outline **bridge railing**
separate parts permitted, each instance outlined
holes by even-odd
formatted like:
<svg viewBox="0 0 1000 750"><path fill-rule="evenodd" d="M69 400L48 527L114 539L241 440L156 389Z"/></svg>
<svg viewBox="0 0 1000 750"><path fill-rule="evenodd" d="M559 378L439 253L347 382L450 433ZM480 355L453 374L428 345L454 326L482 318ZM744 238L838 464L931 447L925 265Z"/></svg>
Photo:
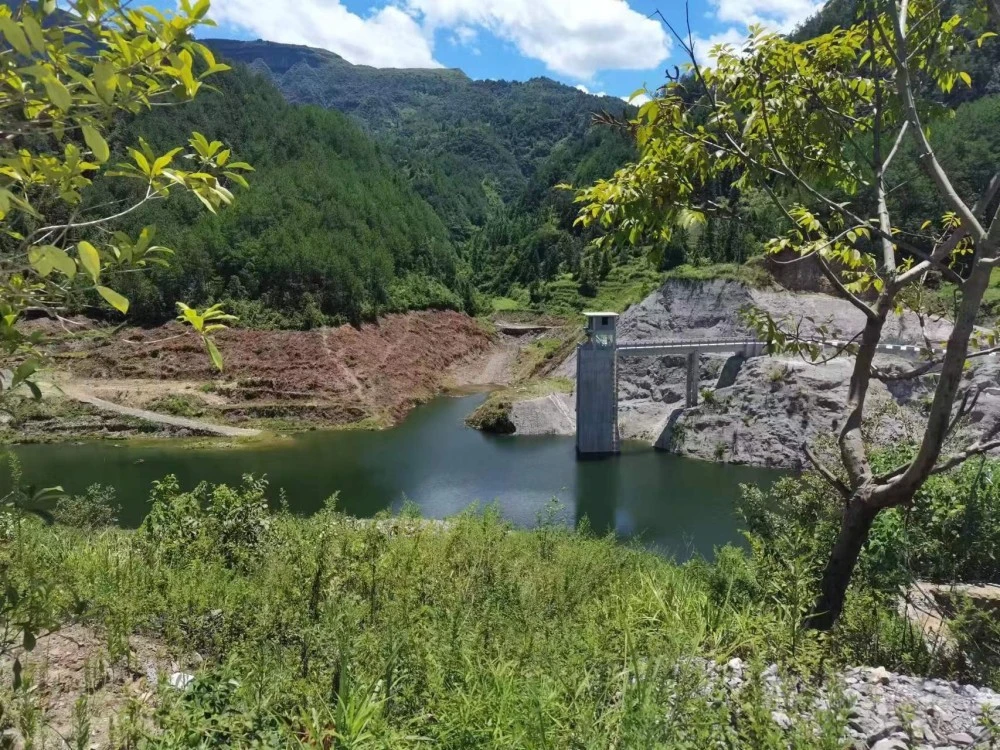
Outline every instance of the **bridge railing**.
<svg viewBox="0 0 1000 750"><path fill-rule="evenodd" d="M724 346L728 345L739 346L765 346L767 343L754 339L687 339L664 341L655 340L633 341L618 341L618 349L643 348L661 348L674 346L678 347L709 346Z"/></svg>

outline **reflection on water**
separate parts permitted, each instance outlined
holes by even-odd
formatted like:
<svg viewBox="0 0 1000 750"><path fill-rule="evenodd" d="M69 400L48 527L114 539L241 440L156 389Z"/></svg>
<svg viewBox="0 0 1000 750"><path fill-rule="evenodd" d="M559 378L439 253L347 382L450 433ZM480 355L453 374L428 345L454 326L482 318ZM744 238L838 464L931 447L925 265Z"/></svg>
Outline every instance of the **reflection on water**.
<svg viewBox="0 0 1000 750"><path fill-rule="evenodd" d="M174 473L185 488L203 481L237 483L243 474L268 475L275 499L282 488L293 511L314 513L333 492L339 492L339 507L356 516L370 516L384 509L398 510L407 497L418 505L425 517L442 518L459 512L474 504L497 502L504 516L519 526L531 527L553 497L564 505L567 521L588 519L592 528L602 533L613 529L622 538L635 538L684 559L695 551L710 555L714 546L739 540L734 510L740 483L769 483L779 475L774 471L710 464L655 452L647 446L626 444L620 457L598 461L577 461L572 438L489 436L464 427L463 418L486 397L441 398L414 411L400 427L380 432L312 432L277 445L237 450L192 450L177 444L135 444L33 445L15 448L23 464L26 481L40 485L62 484L68 491L78 492L96 481L116 487L123 505L122 523L137 526L146 514L150 482Z"/></svg>

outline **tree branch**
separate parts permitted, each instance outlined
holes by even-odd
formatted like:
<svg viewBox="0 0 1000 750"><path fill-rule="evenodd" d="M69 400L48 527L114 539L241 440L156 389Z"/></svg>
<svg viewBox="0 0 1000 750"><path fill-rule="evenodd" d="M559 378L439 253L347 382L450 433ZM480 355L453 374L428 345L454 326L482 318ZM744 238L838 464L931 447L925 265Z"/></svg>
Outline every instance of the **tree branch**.
<svg viewBox="0 0 1000 750"><path fill-rule="evenodd" d="M977 442L965 450L958 453L954 454L933 468L930 472L931 475L942 473L958 466L974 456L980 455L991 451L1000 448L1000 438L984 443Z"/></svg>
<svg viewBox="0 0 1000 750"><path fill-rule="evenodd" d="M848 302L865 314L867 318L871 320L877 318L876 312L859 298L849 291L829 265L825 258L818 251L815 255L821 271L827 279Z"/></svg>
<svg viewBox="0 0 1000 750"><path fill-rule="evenodd" d="M806 457L820 475L846 500L850 498L852 494L850 488L831 471L812 451L807 442L803 442L802 449Z"/></svg>
<svg viewBox="0 0 1000 750"><path fill-rule="evenodd" d="M151 184L147 189L146 195L138 202L116 214L88 221L76 223L68 223L44 227L37 229L25 240L25 244L30 244L38 234L59 231L92 227L112 222L125 216L137 210L151 200L159 197L157 193L154 193Z"/></svg>
<svg viewBox="0 0 1000 750"><path fill-rule="evenodd" d="M978 244L986 239L986 232L968 205L961 199L941 165L923 129L915 98L907 57L907 41L901 15L907 12L907 0L903 0L901 8L897 8L894 3L889 3L896 39L895 47L886 39L886 46L895 63L897 71L896 81L899 97L920 149L919 160L922 166L937 187L943 199L961 219L966 229Z"/></svg>
<svg viewBox="0 0 1000 750"><path fill-rule="evenodd" d="M963 224L935 247L926 261L916 265L900 276L896 281L901 287L928 269L930 265L943 263L954 251L962 240L969 234ZM975 215L981 215L983 211L987 210L1000 190L1000 172L996 172L992 178L986 189L977 201L972 210ZM992 233L1000 222L994 217L987 240L989 244Z"/></svg>

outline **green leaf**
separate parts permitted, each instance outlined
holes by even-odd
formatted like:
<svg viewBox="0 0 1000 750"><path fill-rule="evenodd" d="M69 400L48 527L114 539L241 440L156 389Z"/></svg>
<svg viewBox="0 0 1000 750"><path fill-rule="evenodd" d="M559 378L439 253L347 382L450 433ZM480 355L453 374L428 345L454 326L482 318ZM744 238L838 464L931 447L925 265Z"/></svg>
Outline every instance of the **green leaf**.
<svg viewBox="0 0 1000 750"><path fill-rule="evenodd" d="M54 264L49 256L45 251L45 246L37 246L29 249L28 254L28 260L33 269L43 278L48 276L54 268Z"/></svg>
<svg viewBox="0 0 1000 750"><path fill-rule="evenodd" d="M98 252L91 243L82 240L78 245L78 252L81 263L84 269L96 284L100 275L100 257Z"/></svg>
<svg viewBox="0 0 1000 750"><path fill-rule="evenodd" d="M159 175L165 168L169 166L178 153L182 152L184 148L176 148L156 159L152 167L151 175L155 177Z"/></svg>
<svg viewBox="0 0 1000 750"><path fill-rule="evenodd" d="M205 337L205 342L208 353L214 366L221 372L223 369L223 359L215 343L211 338Z"/></svg>
<svg viewBox="0 0 1000 750"><path fill-rule="evenodd" d="M93 74L94 82L97 94L100 99L107 104L112 103L118 79L114 66L110 63L102 60L93 67Z"/></svg>
<svg viewBox="0 0 1000 750"><path fill-rule="evenodd" d="M110 305L123 314L127 313L129 308L129 300L117 292L107 287L98 285L96 288L98 292Z"/></svg>
<svg viewBox="0 0 1000 750"><path fill-rule="evenodd" d="M7 16L5 17L0 17L0 30L14 49L21 55L27 57L31 55L31 49L27 39L21 27L13 18Z"/></svg>
<svg viewBox="0 0 1000 750"><path fill-rule="evenodd" d="M27 360L19 365L14 371L11 380L11 387L15 386L25 381L38 370L40 363L36 360Z"/></svg>
<svg viewBox="0 0 1000 750"><path fill-rule="evenodd" d="M57 78L53 76L48 76L42 81L48 95L53 104L59 109L65 112L69 110L72 106L72 97L69 91L63 83Z"/></svg>
<svg viewBox="0 0 1000 750"><path fill-rule="evenodd" d="M141 152L133 148L128 150L142 173L148 176L151 174L151 166L145 155Z"/></svg>
<svg viewBox="0 0 1000 750"><path fill-rule="evenodd" d="M44 54L46 46L45 40L41 26L35 18L31 15L25 14L22 19L22 26L33 48L38 52Z"/></svg>
<svg viewBox="0 0 1000 750"><path fill-rule="evenodd" d="M32 247L29 253L29 260L42 275L47 275L52 269L56 269L71 279L75 277L77 269L76 264L63 249L52 245ZM40 266L44 266L46 270L43 274Z"/></svg>
<svg viewBox="0 0 1000 750"><path fill-rule="evenodd" d="M23 635L23 647L25 651L30 652L36 647L36 638L29 628L25 628Z"/></svg>
<svg viewBox="0 0 1000 750"><path fill-rule="evenodd" d="M82 130L86 144L90 149L98 162L104 164L110 157L110 152L109 147L106 141L96 128L88 124L83 124Z"/></svg>

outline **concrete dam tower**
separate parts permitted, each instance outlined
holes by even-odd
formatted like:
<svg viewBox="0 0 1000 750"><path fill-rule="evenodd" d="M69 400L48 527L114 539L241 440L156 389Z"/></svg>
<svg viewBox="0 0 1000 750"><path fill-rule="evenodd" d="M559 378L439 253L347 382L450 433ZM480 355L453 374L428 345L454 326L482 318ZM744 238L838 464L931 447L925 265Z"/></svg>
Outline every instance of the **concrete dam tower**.
<svg viewBox="0 0 1000 750"><path fill-rule="evenodd" d="M576 397L577 425L577 455L599 456L619 453L617 358L616 330L618 314L610 312L586 313L586 340L577 348L577 380Z"/></svg>

